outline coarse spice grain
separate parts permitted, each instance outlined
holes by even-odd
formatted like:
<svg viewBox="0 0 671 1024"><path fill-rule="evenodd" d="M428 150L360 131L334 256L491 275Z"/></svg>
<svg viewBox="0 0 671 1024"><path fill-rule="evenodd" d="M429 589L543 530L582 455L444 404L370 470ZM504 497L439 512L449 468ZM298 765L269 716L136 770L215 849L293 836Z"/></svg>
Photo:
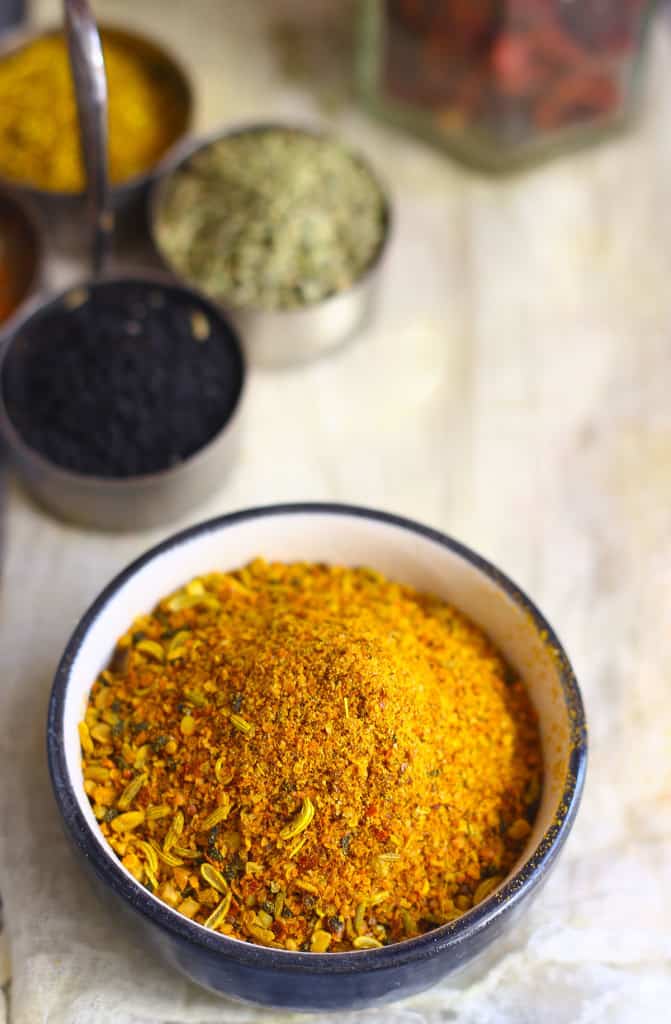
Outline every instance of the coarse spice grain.
<svg viewBox="0 0 671 1024"><path fill-rule="evenodd" d="M456 918L490 894L513 867L529 835L542 788L542 758L536 716L523 685L482 632L453 607L367 569L303 563L268 563L259 558L240 570L196 578L137 621L119 640L110 664L93 685L80 734L86 791L105 838L132 875L171 907L216 931L262 945L316 952L370 949L417 935Z"/></svg>
<svg viewBox="0 0 671 1024"><path fill-rule="evenodd" d="M386 232L387 206L380 188L365 164L336 140L293 129L270 128L236 132L205 145L166 179L157 212L156 237L160 250L172 269L218 301L237 308L294 309L312 304L350 288L377 258Z"/></svg>

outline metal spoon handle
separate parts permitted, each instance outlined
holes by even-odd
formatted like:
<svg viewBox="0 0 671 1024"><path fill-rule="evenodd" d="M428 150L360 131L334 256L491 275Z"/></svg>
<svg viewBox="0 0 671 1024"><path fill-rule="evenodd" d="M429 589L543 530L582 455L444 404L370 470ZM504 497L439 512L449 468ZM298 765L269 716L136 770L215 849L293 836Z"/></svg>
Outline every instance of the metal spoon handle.
<svg viewBox="0 0 671 1024"><path fill-rule="evenodd" d="M65 29L74 84L80 132L82 154L86 175L92 250L91 254L93 275L97 276L104 270L111 244L114 220L110 197L108 166L107 84L100 35L87 0L64 0Z"/></svg>

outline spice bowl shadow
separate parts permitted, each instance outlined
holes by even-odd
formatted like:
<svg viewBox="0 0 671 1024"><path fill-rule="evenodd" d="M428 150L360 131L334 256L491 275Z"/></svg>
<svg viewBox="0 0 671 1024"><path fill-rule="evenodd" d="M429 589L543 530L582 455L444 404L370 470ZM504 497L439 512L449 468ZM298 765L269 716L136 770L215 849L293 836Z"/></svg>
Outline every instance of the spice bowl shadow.
<svg viewBox="0 0 671 1024"><path fill-rule="evenodd" d="M194 94L191 80L179 61L162 43L126 27L104 23L100 29L106 36L140 56L169 85L180 113L179 126L158 159L143 171L111 186L110 194L116 232L126 242L136 241L145 231L146 203L151 183L157 173L162 159L180 144L191 126L194 106ZM0 186L26 198L39 211L49 228L48 244L53 250L72 257L87 257L90 245L90 213L85 191L63 191L39 187L33 183L8 177L0 171ZM60 26L43 28L20 28L5 34L0 41L0 63L36 41L61 34ZM48 119L51 113L48 108L44 113Z"/></svg>
<svg viewBox="0 0 671 1024"><path fill-rule="evenodd" d="M155 471L125 476L106 476L71 469L57 463L28 442L13 419L9 397L13 377L22 375L21 363L26 347L36 340L41 344L48 342L48 331L41 330L43 317L48 322L50 311L62 309L79 290L75 287L44 302L37 297L30 301L9 335L0 356L0 437L4 440L10 464L31 496L47 510L59 518L85 527L108 531L122 531L148 529L178 519L211 496L224 482L237 457L240 443L240 408L244 390L245 366L241 345L236 332L221 310L191 289L183 289L164 275L142 272L142 279L104 275L86 288L101 291L108 286L124 288L128 286L156 287L175 302L201 311L216 328L218 340L224 345L230 365L229 400L222 412L220 427L198 449L175 464Z"/></svg>
<svg viewBox="0 0 671 1024"><path fill-rule="evenodd" d="M485 950L494 955L499 938L511 929L548 877L573 825L583 788L587 753L586 727L579 689L567 658L553 630L530 600L498 569L452 539L417 523L378 511L334 504L299 504L251 509L209 521L177 534L146 553L112 581L84 615L68 643L55 676L49 707L47 744L52 786L68 837L103 898L122 911L120 926L141 932L145 942L170 965L210 991L250 1004L296 1011L343 1011L383 1005L419 992L447 977L472 970ZM388 577L437 596L458 608L487 634L522 679L537 713L543 751L544 787L528 843L512 871L490 895L460 917L420 936L374 949L327 953L297 952L252 944L217 933L173 910L143 887L117 859L101 832L84 789L78 731L92 683L108 663L117 640L135 617L150 610L161 598L195 576L239 566L257 556L279 561L305 561L372 566Z"/></svg>
<svg viewBox="0 0 671 1024"><path fill-rule="evenodd" d="M365 327L373 314L393 221L390 197L378 175L360 153L348 148L349 155L364 169L377 188L383 205L383 227L381 240L368 264L350 286L318 301L294 308L258 308L252 305L238 306L223 299L218 300L239 329L251 365L267 368L282 368L311 361L347 343ZM173 176L188 167L191 160L221 140L273 131L294 133L324 141L336 141L326 131L290 123L271 122L240 125L213 133L203 138L185 140L160 165L151 188L148 202L150 233L155 250L163 266L179 280L198 286L198 282L185 278L170 258L160 240L158 227Z"/></svg>

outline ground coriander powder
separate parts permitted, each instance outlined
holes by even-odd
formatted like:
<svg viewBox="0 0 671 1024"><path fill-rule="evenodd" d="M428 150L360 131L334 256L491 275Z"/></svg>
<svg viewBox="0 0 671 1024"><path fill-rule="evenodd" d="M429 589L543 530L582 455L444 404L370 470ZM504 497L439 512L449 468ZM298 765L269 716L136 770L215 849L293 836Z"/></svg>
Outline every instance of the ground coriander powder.
<svg viewBox="0 0 671 1024"><path fill-rule="evenodd" d="M342 144L327 137L285 127L236 131L204 146L166 179L157 212L156 237L163 255L178 274L227 307L276 310L299 309L347 290L371 267L379 255L387 227L386 199L368 167Z"/></svg>

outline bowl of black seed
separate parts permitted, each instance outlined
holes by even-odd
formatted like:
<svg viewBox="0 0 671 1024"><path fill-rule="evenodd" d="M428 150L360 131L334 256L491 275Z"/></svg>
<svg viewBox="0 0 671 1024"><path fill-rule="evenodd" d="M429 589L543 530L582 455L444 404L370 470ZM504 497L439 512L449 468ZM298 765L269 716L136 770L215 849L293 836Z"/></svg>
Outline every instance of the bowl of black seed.
<svg viewBox="0 0 671 1024"><path fill-rule="evenodd" d="M182 516L220 487L237 451L239 412L245 372L240 339L227 317L211 302L193 291L157 277L148 279L106 278L68 291L28 312L11 336L0 363L0 427L13 465L33 496L56 515L79 524L104 529L137 529L151 527Z"/></svg>

